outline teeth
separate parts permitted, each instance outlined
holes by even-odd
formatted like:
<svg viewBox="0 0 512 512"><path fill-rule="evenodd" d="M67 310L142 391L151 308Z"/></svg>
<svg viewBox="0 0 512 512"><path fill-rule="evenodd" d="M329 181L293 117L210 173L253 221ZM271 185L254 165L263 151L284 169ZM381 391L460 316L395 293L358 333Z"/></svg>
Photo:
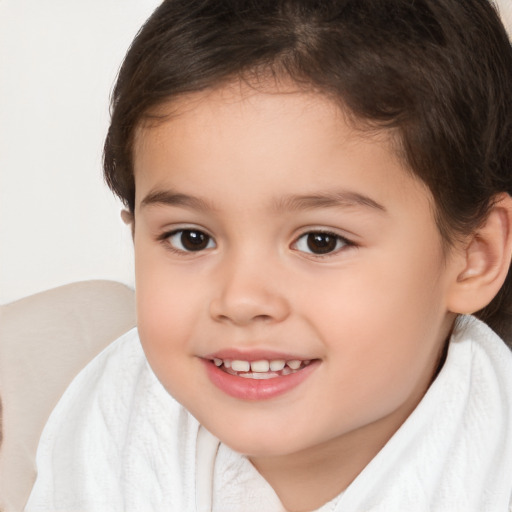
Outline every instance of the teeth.
<svg viewBox="0 0 512 512"><path fill-rule="evenodd" d="M283 360L272 360L274 361L270 361L270 370L275 371L281 371L285 366L286 362Z"/></svg>
<svg viewBox="0 0 512 512"><path fill-rule="evenodd" d="M250 363L250 367L252 372L253 372L261 373L268 372L270 368L270 364L269 361L265 360L262 360L258 361L254 361Z"/></svg>
<svg viewBox="0 0 512 512"><path fill-rule="evenodd" d="M223 360L219 358L213 358L214 364L218 367L223 366L225 370L230 370L229 373L236 374L236 372L251 372L251 378L258 378L257 374L266 374L269 372L280 372L284 375L287 375L311 363L311 360L286 360L259 360L250 362L242 360Z"/></svg>
<svg viewBox="0 0 512 512"><path fill-rule="evenodd" d="M250 363L247 361L233 360L231 363L231 367L234 371L239 372L248 372L250 369Z"/></svg>

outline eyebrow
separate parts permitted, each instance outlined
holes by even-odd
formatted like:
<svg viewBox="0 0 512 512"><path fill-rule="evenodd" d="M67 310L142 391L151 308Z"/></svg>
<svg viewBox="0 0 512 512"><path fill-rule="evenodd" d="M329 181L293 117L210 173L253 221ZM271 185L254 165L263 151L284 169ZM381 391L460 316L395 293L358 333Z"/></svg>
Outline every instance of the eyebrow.
<svg viewBox="0 0 512 512"><path fill-rule="evenodd" d="M273 205L275 210L279 212L284 211L294 211L338 207L348 208L358 206L376 210L383 213L387 212L385 207L368 196L354 192L348 191L335 191L333 192L321 192L313 194L299 195L290 195L276 200ZM216 210L215 206L202 198L169 190L156 190L149 193L144 198L141 203L141 207L145 207L154 205L173 206L181 206L205 212Z"/></svg>
<svg viewBox="0 0 512 512"><path fill-rule="evenodd" d="M376 210L383 213L387 212L386 208L378 202L367 196L359 193L348 191L335 191L331 192L322 192L313 194L301 195L292 195L281 198L274 204L277 211L295 210L299 211L313 209L337 207L349 208L358 206Z"/></svg>
<svg viewBox="0 0 512 512"><path fill-rule="evenodd" d="M186 194L175 192L171 190L156 190L147 194L141 202L141 207L145 207L155 205L182 206L201 211L211 211L215 209L214 206L207 201L198 197L192 196Z"/></svg>

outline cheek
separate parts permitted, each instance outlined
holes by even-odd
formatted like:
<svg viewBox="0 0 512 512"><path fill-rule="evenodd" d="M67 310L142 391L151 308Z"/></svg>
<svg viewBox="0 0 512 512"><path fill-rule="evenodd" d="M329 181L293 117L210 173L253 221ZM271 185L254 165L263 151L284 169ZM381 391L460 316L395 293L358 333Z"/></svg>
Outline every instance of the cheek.
<svg viewBox="0 0 512 512"><path fill-rule="evenodd" d="M180 272L172 269L166 262L164 258L152 258L150 252L142 249L136 252L135 267L136 277L137 317L138 328L142 342L149 360L171 355L175 352L182 351L186 346L186 340L190 337L200 305L201 295L190 280Z"/></svg>
<svg viewBox="0 0 512 512"><path fill-rule="evenodd" d="M402 259L392 258L387 261L381 258L358 268L353 268L330 285L329 293L311 295L306 306L314 317L314 321L327 345L331 359L338 365L337 371L333 376L332 386L341 387L354 398L354 403L374 401L385 409L391 401L400 402L409 393L426 380L434 365L443 340L443 322L445 317L442 305L443 286L437 268L430 263L430 269L426 269L425 261L411 256ZM425 258L439 261L438 255L432 254Z"/></svg>
<svg viewBox="0 0 512 512"><path fill-rule="evenodd" d="M189 380L190 363L193 359L189 340L193 337L194 315L192 300L182 288L182 284L173 279L171 275L163 274L155 264L138 270L136 282L137 312L137 321L139 334L146 357L153 371L159 380L171 395L181 401L187 398L180 395L184 389L183 383Z"/></svg>

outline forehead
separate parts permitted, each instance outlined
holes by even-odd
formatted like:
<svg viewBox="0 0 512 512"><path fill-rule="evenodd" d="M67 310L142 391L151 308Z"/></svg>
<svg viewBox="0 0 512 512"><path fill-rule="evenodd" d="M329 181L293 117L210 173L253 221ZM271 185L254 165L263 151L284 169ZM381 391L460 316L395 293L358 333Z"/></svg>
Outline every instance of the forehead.
<svg viewBox="0 0 512 512"><path fill-rule="evenodd" d="M207 135L209 130L214 130L216 135L222 134L223 129L242 124L246 130L251 129L253 134L262 128L266 130L276 127L279 119L294 122L305 115L316 114L323 117L335 117L344 115L341 108L321 94L302 91L291 85L253 87L243 81L236 81L223 86L183 95L159 105L148 113L137 127L134 146L136 157L138 151L144 148L144 144L148 137L154 142L161 137L167 137L172 131L174 137L185 138L191 135L195 138ZM202 130L197 130L197 123L201 124Z"/></svg>
<svg viewBox="0 0 512 512"><path fill-rule="evenodd" d="M222 134L222 128L238 124L243 126L245 131L251 128L253 134L260 130L280 129L279 121L294 124L298 122L304 138L311 139L317 136L325 137L330 127L332 136L339 142L349 139L354 141L365 139L388 145L390 151L400 154L396 149L400 146L398 134L395 130L378 128L354 116L339 98L334 98L306 86L300 87L288 79L279 80L270 78L257 80L236 80L223 85L198 92L188 93L163 103L150 110L138 125L135 134L134 149L136 157L144 149L148 136L153 144L172 134L175 138L206 136L211 129L218 135ZM197 131L198 122L202 129ZM294 129L294 137L299 132Z"/></svg>
<svg viewBox="0 0 512 512"><path fill-rule="evenodd" d="M412 183L423 195L427 190L404 165L398 155L396 136L389 130L366 130L337 103L322 94L301 90L291 86L256 88L245 83L237 82L217 89L185 95L177 100L160 106L151 118L140 126L137 132L134 149L134 167L138 202L153 189L178 186L188 188L194 183L203 184L213 177L208 192L227 195L226 184L255 189L270 196L271 190L285 192L291 187L298 193L307 193L312 180L319 189L327 190L340 185L350 188L359 187L368 176L376 188L382 185L381 195L385 195L391 179L394 187L401 189Z"/></svg>

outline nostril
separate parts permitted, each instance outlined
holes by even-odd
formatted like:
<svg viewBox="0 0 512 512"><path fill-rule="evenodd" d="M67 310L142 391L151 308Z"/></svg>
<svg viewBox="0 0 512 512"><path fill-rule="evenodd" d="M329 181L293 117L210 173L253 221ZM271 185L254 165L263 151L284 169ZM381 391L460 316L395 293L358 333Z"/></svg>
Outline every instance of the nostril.
<svg viewBox="0 0 512 512"><path fill-rule="evenodd" d="M250 291L242 290L246 293L230 288L210 302L209 311L211 318L218 322L229 322L238 325L247 325L253 323L264 323L279 322L288 316L289 312L289 303L279 294L266 291L252 289Z"/></svg>
<svg viewBox="0 0 512 512"><path fill-rule="evenodd" d="M256 322L261 322L263 323L273 321L273 316L265 314L247 315L242 315L239 311L238 314L225 314L213 315L216 320L223 322L232 322L238 324L242 324Z"/></svg>
<svg viewBox="0 0 512 512"><path fill-rule="evenodd" d="M270 315L262 314L260 315L256 315L254 318L255 321L268 321L272 320L272 317Z"/></svg>

